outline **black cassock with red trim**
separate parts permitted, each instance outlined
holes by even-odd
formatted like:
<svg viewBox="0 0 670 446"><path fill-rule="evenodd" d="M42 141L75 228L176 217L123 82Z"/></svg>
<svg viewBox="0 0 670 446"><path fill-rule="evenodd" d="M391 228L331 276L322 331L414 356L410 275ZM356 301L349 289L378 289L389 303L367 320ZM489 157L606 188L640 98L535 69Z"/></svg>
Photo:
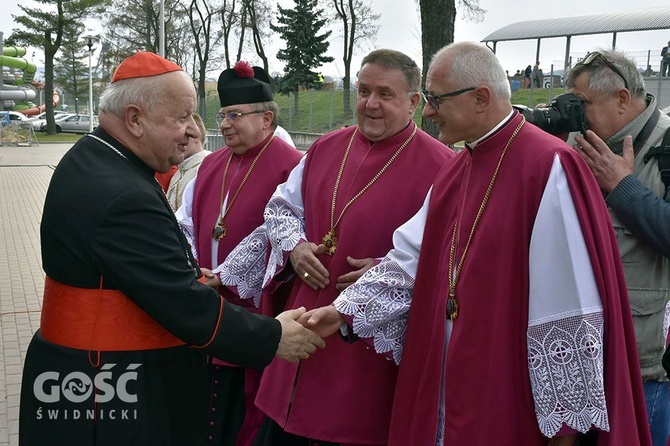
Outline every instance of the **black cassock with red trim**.
<svg viewBox="0 0 670 446"><path fill-rule="evenodd" d="M282 331L277 320L251 314L222 300L216 291L196 281L200 272L151 168L100 128L91 136L84 137L67 153L56 168L46 198L41 228L43 266L49 281L66 286L57 293L47 293L52 305L65 290L85 289L83 302L57 305L43 315L44 334L38 330L30 344L24 366L20 414L20 445L190 445L204 443L208 406L206 354L212 354L228 362L252 368L262 368L273 359ZM124 295L137 309L116 311L96 303L109 293ZM162 330L178 342L151 341ZM158 323L152 328L145 325L146 318Z"/></svg>

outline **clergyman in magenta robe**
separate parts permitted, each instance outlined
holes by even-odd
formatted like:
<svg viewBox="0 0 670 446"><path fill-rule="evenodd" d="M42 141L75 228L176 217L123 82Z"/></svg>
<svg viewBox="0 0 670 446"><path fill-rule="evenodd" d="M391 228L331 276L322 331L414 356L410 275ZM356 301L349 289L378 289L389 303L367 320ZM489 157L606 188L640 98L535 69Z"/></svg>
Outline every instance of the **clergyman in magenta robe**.
<svg viewBox="0 0 670 446"><path fill-rule="evenodd" d="M417 211L440 166L454 154L451 150L416 127L411 118L419 103L419 70L415 63L401 53L389 50L376 50L364 59L359 75L357 109L358 125L334 131L317 140L283 186L279 188L266 208L264 225L255 231L233 251L224 264L230 274L224 281L233 287L250 289L241 272L255 270L251 265L260 265L266 290L296 273L297 277L286 308L304 307L311 309L332 303L340 292L343 278L361 267L351 260L382 257L392 246L391 237L394 229ZM264 437L265 444L292 444L287 441L304 439L350 444L383 445L388 441L389 422L397 372L397 366L360 343L351 344L332 336L324 350L297 364L286 367L276 361L265 370L256 402L281 431L279 438L270 433ZM314 249L314 262L293 263L293 254L307 245ZM320 264L327 270L327 283L316 284L314 276ZM246 254L257 251L263 262L255 262ZM329 244L337 249L330 255L324 252ZM270 245L272 250L266 261L264 247Z"/></svg>

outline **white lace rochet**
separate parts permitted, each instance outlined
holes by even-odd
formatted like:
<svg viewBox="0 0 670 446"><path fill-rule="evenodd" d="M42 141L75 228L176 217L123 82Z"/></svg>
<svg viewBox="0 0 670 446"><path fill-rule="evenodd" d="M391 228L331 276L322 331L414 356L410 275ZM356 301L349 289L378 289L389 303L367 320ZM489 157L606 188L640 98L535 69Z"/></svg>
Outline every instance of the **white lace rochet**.
<svg viewBox="0 0 670 446"><path fill-rule="evenodd" d="M302 208L294 205L287 200L280 196L275 195L267 205L264 213L265 225L267 229L268 237L268 241L271 249L264 280L264 284L267 284L275 275L278 269L284 266L284 257L286 252L291 252L298 244L302 240L306 240L304 212Z"/></svg>
<svg viewBox="0 0 670 446"><path fill-rule="evenodd" d="M567 315L560 319L529 326L527 333L529 374L535 403L535 409L539 427L544 436L553 437L561 428L563 423L575 430L583 433L588 431L592 426L609 432L609 425L604 390L603 363L603 311L599 307L595 312L583 314Z"/></svg>
<svg viewBox="0 0 670 446"><path fill-rule="evenodd" d="M280 268L284 266L284 257L286 252L292 251L301 239L305 239L304 216L302 209L293 205L280 196L275 195L270 201L264 211L264 224L257 228L234 248L223 263L212 271L220 276L222 284L237 287L239 297L243 299L253 299L254 305L259 308L263 287L269 283ZM269 258L266 263L266 256L268 245L270 249Z"/></svg>
<svg viewBox="0 0 670 446"><path fill-rule="evenodd" d="M539 207L532 233L529 254L529 310L527 334L529 371L539 429L546 437L553 437L564 424L578 432L585 432L593 427L609 432L609 425L604 388L603 341L604 337L603 308L590 257L565 172L557 154Z"/></svg>
<svg viewBox="0 0 670 446"><path fill-rule="evenodd" d="M373 339L375 350L379 353L392 353L394 361L399 365L402 355L402 350L414 283L414 278L408 274L394 261L385 257L380 263L369 270L357 281L340 294L334 303L335 308L342 314L353 316L353 330L358 336Z"/></svg>
<svg viewBox="0 0 670 446"><path fill-rule="evenodd" d="M268 244L266 227L263 225L257 228L233 249L223 264L213 270L214 273L219 275L222 284L237 287L238 295L241 299L253 299L254 305L257 309L260 305L265 269L265 256Z"/></svg>

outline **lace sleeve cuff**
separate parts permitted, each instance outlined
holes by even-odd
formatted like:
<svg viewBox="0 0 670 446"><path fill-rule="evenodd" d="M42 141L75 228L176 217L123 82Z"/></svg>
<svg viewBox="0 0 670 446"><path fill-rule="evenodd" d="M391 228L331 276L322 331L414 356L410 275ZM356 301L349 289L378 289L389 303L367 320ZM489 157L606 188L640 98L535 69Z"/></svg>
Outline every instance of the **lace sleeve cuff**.
<svg viewBox="0 0 670 446"><path fill-rule="evenodd" d="M404 339L414 283L414 278L409 275L393 260L386 258L377 265L368 270L360 279L343 291L334 303L336 309L345 316L352 316L354 333L363 338L372 338L374 347L377 352L383 354L391 353L395 363L400 364Z"/></svg>
<svg viewBox="0 0 670 446"><path fill-rule="evenodd" d="M193 255L195 259L198 259L198 253L196 247L194 231L192 226L180 223L178 223L185 237Z"/></svg>
<svg viewBox="0 0 670 446"><path fill-rule="evenodd" d="M539 427L544 436L552 437L558 433L564 424L570 428L583 433L587 432L592 426L605 431L609 431L609 426L604 389L603 354L603 314L601 309L592 313L563 315L559 320L543 321L528 327L528 360L531 384Z"/></svg>
<svg viewBox="0 0 670 446"><path fill-rule="evenodd" d="M265 226L260 226L238 244L231 252L223 263L213 270L213 273L218 274L222 284L232 289L243 299L252 299L256 308L260 305L263 282L266 266L265 262L268 245L267 231Z"/></svg>
<svg viewBox="0 0 670 446"><path fill-rule="evenodd" d="M264 213L265 225L267 228L267 235L270 248L270 253L263 282L266 286L285 266L289 254L301 241L307 239L305 231L304 218L304 212L302 208L291 203L279 195L274 195L266 207Z"/></svg>
<svg viewBox="0 0 670 446"><path fill-rule="evenodd" d="M604 389L603 368L603 309L593 268L565 172L557 153L540 203L533 228L529 252L529 303L527 336L529 373L539 428L546 437L554 437L563 425L580 432L586 432L594 427L608 432L609 428Z"/></svg>

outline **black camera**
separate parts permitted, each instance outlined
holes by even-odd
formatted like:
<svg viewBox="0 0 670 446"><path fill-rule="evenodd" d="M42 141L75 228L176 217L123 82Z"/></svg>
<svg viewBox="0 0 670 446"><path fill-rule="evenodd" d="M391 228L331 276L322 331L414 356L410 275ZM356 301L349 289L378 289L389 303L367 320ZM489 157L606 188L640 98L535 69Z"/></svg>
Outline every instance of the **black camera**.
<svg viewBox="0 0 670 446"><path fill-rule="evenodd" d="M581 99L572 93L566 93L556 97L547 108L540 108L532 109L524 106L514 105L523 115L527 121L537 126L548 133L555 135L579 131L584 135L587 129L584 107Z"/></svg>

